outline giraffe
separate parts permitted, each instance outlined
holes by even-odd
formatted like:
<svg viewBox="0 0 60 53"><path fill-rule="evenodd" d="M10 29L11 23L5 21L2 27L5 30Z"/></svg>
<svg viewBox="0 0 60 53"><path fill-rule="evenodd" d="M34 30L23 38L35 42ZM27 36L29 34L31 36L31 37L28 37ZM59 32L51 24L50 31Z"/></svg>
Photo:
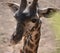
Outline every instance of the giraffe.
<svg viewBox="0 0 60 53"><path fill-rule="evenodd" d="M39 41L40 40L40 24L39 24L40 19L38 14L38 0L33 0L33 2L31 3L29 2L30 5L28 7L25 6L27 5L27 1L26 0L21 0L21 4L18 11L16 13L14 17L16 18L17 21L17 28L15 33L13 33L13 35L12 35L12 40L13 40L13 42L17 43L22 38L22 36L25 36L25 38L24 39L25 41L24 41L24 45L23 48L25 53L29 53L29 52L26 52L24 48L27 47L25 46L25 42L29 39L29 36L28 33L31 33L31 36L32 38L31 38L34 46L33 49L32 53L36 50L38 49ZM29 32L31 30L31 32ZM27 38L26 40L25 38ZM37 53L37 51L35 53ZM32 48L29 48L32 49ZM23 10L25 10L23 11ZM26 10L28 10L26 11ZM11 5L10 5L11 6ZM32 26L31 26L32 25ZM26 33L27 33L27 34ZM35 34L36 33L36 34ZM28 36L28 37L27 36ZM32 43L31 43L32 44ZM28 46L28 45L27 46ZM31 45L32 46L32 45Z"/></svg>
<svg viewBox="0 0 60 53"><path fill-rule="evenodd" d="M38 48L39 44L39 43L41 32L40 33L41 24L39 16L37 16L38 11L37 8L37 1L39 0L33 0L33 2L29 8L30 8L30 12L28 12L32 14L29 16L33 16L31 22L30 20L27 24L26 22L26 29L24 33L24 37L25 35L24 39L24 43L23 48L21 53L37 53ZM29 27L28 25L29 23ZM35 12L34 13L34 11L35 11ZM32 25L33 25L33 26L32 27Z"/></svg>
<svg viewBox="0 0 60 53"><path fill-rule="evenodd" d="M41 22L40 18L43 14L44 16L49 13L46 13L50 11L50 7L48 10L46 9L45 8L42 13L42 10L39 10L38 4L38 0L33 0L32 4L29 2L30 5L27 7L27 0L21 0L21 4L20 7L16 6L19 7L15 9L19 9L17 11L15 10L16 11L15 16L14 16L17 21L17 25L15 33L13 33L12 38L13 43L18 43L22 38L24 35L24 43L23 48L21 52L22 53L37 53L38 48L39 44L40 37L41 35L41 30L40 32L41 28ZM9 6L11 6L10 4Z"/></svg>
<svg viewBox="0 0 60 53"><path fill-rule="evenodd" d="M16 7L15 6L13 7L16 12L15 14L15 16L14 16L17 21L17 27L16 27L16 31L13 33L13 35L12 35L12 39L11 39L14 43L17 43L20 40L22 39L22 36L25 36L23 34L24 33L24 30L27 23L31 21L35 15L37 10L36 8L37 7L37 2L38 0L35 0L32 2L33 3L28 6L28 8L26 7L27 6L27 1L26 0L21 0L21 4L20 7L19 7L16 5ZM13 6L13 4L10 3L8 3L9 4L9 6ZM19 9L16 11L16 9ZM15 8L17 8L15 9ZM28 10L26 11L26 10ZM29 11L27 12L27 11ZM30 2L29 2L30 3ZM16 3L15 3L16 4ZM14 7L15 7L15 8ZM30 9L29 8L30 8Z"/></svg>

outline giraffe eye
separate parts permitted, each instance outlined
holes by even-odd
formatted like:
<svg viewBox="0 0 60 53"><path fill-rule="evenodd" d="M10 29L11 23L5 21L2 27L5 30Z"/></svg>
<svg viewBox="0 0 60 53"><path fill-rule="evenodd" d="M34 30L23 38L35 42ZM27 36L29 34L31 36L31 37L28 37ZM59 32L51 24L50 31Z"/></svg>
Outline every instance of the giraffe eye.
<svg viewBox="0 0 60 53"><path fill-rule="evenodd" d="M32 22L35 23L36 21L36 19L32 19Z"/></svg>

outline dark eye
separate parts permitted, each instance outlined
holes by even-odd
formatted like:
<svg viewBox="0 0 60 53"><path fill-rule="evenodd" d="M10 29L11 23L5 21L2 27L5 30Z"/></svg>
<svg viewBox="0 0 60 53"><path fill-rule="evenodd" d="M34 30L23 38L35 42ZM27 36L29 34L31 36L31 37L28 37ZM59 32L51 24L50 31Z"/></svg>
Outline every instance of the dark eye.
<svg viewBox="0 0 60 53"><path fill-rule="evenodd" d="M32 19L32 22L35 23L36 21L36 19Z"/></svg>

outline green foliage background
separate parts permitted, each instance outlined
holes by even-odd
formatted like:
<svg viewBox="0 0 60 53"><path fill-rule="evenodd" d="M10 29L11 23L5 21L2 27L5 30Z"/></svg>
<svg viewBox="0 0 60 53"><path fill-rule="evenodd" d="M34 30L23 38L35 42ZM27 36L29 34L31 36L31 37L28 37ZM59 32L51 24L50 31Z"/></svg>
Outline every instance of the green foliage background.
<svg viewBox="0 0 60 53"><path fill-rule="evenodd" d="M47 19L49 20L50 23L51 21L51 26L54 31L56 38L55 37L56 43L56 53L60 53L60 12L58 12L54 13L51 17L51 18Z"/></svg>

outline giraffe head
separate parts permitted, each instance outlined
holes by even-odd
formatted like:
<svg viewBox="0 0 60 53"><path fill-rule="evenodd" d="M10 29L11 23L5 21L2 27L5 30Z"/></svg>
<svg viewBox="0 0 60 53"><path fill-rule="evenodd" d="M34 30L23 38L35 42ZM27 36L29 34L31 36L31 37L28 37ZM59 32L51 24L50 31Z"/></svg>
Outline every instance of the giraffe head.
<svg viewBox="0 0 60 53"><path fill-rule="evenodd" d="M19 41L20 39L21 41L24 31L24 29L27 27L25 27L29 21L29 24L31 20L31 22L35 22L36 18L35 17L37 9L37 4L38 0L34 0L31 2L27 2L27 0L21 0L21 2L20 7L18 4L14 3L7 3L9 7L11 7L12 10L15 14L14 18L15 17L17 21L17 25L16 30L13 34L12 37L12 42L18 43ZM28 11L28 12L27 13L27 11Z"/></svg>
<svg viewBox="0 0 60 53"><path fill-rule="evenodd" d="M38 0L32 0L32 2L27 2L27 0L21 0L21 4L20 5L16 3L7 3L10 8L11 6L11 8L14 14L15 12L15 15L14 16L17 21L17 25L15 33L13 33L12 37L11 41L12 39L12 42L17 43L22 39L24 31L25 31L27 23L31 22L35 22L37 18L41 17L43 14L43 16L48 15L48 12L49 14L50 10L54 10L54 8L49 8L43 9L39 9L38 2ZM27 27L28 29L28 26Z"/></svg>

